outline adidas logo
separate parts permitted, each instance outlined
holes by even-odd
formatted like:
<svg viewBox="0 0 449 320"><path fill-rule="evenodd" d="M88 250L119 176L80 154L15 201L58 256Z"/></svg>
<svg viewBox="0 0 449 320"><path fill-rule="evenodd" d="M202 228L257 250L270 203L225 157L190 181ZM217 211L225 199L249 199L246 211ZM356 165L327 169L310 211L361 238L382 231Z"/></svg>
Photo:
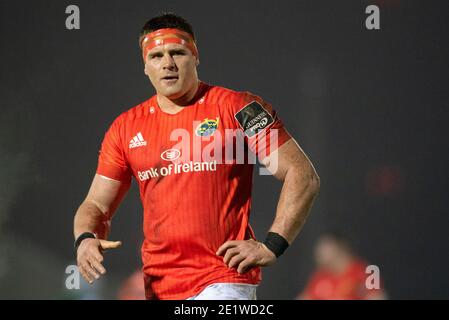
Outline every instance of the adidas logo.
<svg viewBox="0 0 449 320"><path fill-rule="evenodd" d="M129 143L129 147L130 149L133 148L144 146L148 145L147 144L147 143L144 139L140 131L138 134L131 139Z"/></svg>

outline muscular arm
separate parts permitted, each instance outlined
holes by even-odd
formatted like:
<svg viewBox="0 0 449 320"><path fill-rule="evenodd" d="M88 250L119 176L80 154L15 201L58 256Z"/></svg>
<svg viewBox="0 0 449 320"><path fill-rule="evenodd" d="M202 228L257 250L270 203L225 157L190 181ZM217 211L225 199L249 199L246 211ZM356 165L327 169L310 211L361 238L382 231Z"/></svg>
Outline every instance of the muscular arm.
<svg viewBox="0 0 449 320"><path fill-rule="evenodd" d="M310 161L298 145L294 139L290 139L275 152L261 161L275 177L284 182L278 203L275 218L270 230L279 234L285 238L290 245L296 238L304 224L312 206L314 200L318 193L320 184L318 175Z"/></svg>
<svg viewBox="0 0 449 320"><path fill-rule="evenodd" d="M102 264L103 260L102 250L117 248L121 243L106 240L109 232L111 218L128 190L130 186L130 182L125 183L107 178L96 174L87 196L78 209L74 219L74 232L75 240L81 233L88 232L95 233L98 239L86 239L81 242L77 251L77 261L80 272L85 279L91 284L103 274L106 272Z"/></svg>
<svg viewBox="0 0 449 320"><path fill-rule="evenodd" d="M89 232L96 233L99 239L106 239L109 233L110 221L118 206L129 189L131 183L126 183L110 179L96 174L94 178L87 196L78 209L74 219L74 235L76 239L82 232Z"/></svg>
<svg viewBox="0 0 449 320"><path fill-rule="evenodd" d="M284 182L277 207L275 218L270 230L279 234L285 238L290 245L296 238L304 224L311 208L314 200L319 190L319 178L310 161L298 145L294 139L290 139L277 150L261 161L272 174L278 179ZM244 273L254 266L267 266L273 264L276 259L276 255L262 243L251 239L249 240L233 240L225 242L217 251L217 255L223 255L223 262L231 268L235 267L239 273Z"/></svg>

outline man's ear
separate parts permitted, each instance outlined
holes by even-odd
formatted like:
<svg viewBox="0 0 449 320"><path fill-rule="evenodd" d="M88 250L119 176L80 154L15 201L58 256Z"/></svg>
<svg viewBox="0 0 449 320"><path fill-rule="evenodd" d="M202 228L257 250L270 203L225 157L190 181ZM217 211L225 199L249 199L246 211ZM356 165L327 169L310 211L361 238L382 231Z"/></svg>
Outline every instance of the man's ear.
<svg viewBox="0 0 449 320"><path fill-rule="evenodd" d="M198 67L200 63L200 61L198 57L196 60L196 66Z"/></svg>

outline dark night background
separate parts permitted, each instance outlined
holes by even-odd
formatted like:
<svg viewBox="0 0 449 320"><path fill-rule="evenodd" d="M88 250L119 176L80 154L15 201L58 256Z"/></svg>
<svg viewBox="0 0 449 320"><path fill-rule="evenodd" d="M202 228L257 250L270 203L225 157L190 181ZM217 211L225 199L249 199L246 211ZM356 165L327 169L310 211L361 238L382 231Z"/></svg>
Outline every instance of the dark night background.
<svg viewBox="0 0 449 320"><path fill-rule="evenodd" d="M360 255L372 264L378 265L389 297L394 299L449 298L449 281L448 148L448 6L447 1L372 0L368 1L76 1L24 1L0 0L0 6L0 84L0 298L74 298L76 294L65 289L65 267L74 263L72 230L75 211L85 197L96 169L98 152L104 133L116 116L155 94L144 72L137 40L140 29L147 19L164 11L173 11L185 17L192 23L197 37L201 60L199 76L204 81L238 90L249 90L273 104L289 130L312 160L321 178L321 192L301 234L276 265L263 270L263 281L258 290L258 299L292 299L304 286L313 268L313 246L320 233L328 229L336 229L347 235ZM115 298L119 283L140 266L142 209L135 184L113 219L111 239L124 241L121 249L107 254L108 275L92 288L80 291L87 298ZM281 184L272 177L255 175L251 222L258 238L263 239L273 219ZM367 30L365 8L371 4L380 6L381 30ZM81 30L67 30L65 7L78 4L81 14Z"/></svg>

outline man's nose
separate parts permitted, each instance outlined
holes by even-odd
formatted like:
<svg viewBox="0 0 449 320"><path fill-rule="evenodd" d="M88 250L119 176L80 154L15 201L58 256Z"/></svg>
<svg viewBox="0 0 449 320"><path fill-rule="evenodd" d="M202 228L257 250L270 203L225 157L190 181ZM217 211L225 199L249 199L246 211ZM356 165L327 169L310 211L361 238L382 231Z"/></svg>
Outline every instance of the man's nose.
<svg viewBox="0 0 449 320"><path fill-rule="evenodd" d="M170 54L169 55L168 53L163 56L163 60L162 63L163 69L167 69L171 70L176 68L176 64L173 58Z"/></svg>

